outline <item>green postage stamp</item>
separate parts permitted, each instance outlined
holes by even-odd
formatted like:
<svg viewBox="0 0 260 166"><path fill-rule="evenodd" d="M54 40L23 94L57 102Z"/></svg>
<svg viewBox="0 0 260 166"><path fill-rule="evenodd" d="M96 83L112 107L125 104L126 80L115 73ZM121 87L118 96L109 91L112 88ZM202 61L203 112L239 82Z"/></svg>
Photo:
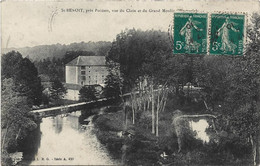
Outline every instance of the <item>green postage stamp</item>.
<svg viewBox="0 0 260 166"><path fill-rule="evenodd" d="M244 24L245 20L244 15L221 14L220 14L212 14L211 17L211 26L210 47L210 54L217 55L215 54L221 55L219 54L228 55L241 55L243 54L244 32Z"/></svg>
<svg viewBox="0 0 260 166"><path fill-rule="evenodd" d="M207 14L199 13L174 13L174 47L173 51L174 53L199 54L206 54L207 52Z"/></svg>

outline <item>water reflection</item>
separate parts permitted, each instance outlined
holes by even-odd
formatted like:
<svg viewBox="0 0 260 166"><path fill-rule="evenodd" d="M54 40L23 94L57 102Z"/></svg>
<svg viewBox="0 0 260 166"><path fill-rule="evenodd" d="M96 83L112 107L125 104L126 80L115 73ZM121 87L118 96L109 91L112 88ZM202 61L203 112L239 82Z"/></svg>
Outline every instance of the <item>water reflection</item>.
<svg viewBox="0 0 260 166"><path fill-rule="evenodd" d="M55 116L57 117L53 118L53 128L55 131L55 133L59 134L62 130L63 124L62 117L60 116Z"/></svg>
<svg viewBox="0 0 260 166"><path fill-rule="evenodd" d="M210 138L209 137L207 133L206 134L206 130L209 126L208 122L204 119L200 119L198 122L190 121L190 123L192 130L196 132L196 138L201 140L206 143L209 143Z"/></svg>
<svg viewBox="0 0 260 166"><path fill-rule="evenodd" d="M29 165L33 159L38 150L40 146L41 136L40 127L37 127L34 131L30 132L28 136L18 145L20 145L19 149L20 147L19 151L23 152L23 158L22 162L18 163L18 165L25 166L25 165Z"/></svg>
<svg viewBox="0 0 260 166"><path fill-rule="evenodd" d="M78 111L73 113L72 113L65 117L64 115L59 115L55 117L43 118L40 125L40 129L42 133L41 139L40 146L34 160L30 165L109 165L114 164L112 160L109 156L106 150L99 142L93 132L92 123L91 121L92 117L89 118L90 122L87 126L82 127L82 126L79 122L79 118L82 112Z"/></svg>

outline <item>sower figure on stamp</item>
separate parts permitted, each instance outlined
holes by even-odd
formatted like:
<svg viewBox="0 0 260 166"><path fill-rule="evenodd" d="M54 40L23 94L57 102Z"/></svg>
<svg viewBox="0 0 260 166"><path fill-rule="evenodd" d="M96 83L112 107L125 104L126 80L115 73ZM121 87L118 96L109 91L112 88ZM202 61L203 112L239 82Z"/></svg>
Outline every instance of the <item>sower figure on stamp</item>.
<svg viewBox="0 0 260 166"><path fill-rule="evenodd" d="M183 27L180 31L180 35L185 36L185 45L184 49L188 51L189 52L191 52L191 50L196 50L198 53L200 45L198 42L194 41L193 36L193 31L194 29L198 31L202 31L203 29L198 28L197 25L201 23L192 19L192 16L189 16L189 18L185 25Z"/></svg>
<svg viewBox="0 0 260 166"><path fill-rule="evenodd" d="M222 45L220 49L221 50L225 52L223 53L229 52L227 51L232 51L234 53L236 48L238 47L233 43L230 41L229 36L229 31L231 30L235 32L239 32L240 31L234 28L235 23L231 22L230 23L230 19L231 18L227 17L224 23L221 27L222 28L219 28L217 32L217 36L220 36L221 38Z"/></svg>

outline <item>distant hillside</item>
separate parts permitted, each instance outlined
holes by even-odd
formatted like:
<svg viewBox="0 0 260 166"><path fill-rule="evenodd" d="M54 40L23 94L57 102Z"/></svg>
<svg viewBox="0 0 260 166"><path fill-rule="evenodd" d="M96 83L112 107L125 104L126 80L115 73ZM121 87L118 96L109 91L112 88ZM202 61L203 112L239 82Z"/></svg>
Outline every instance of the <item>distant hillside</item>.
<svg viewBox="0 0 260 166"><path fill-rule="evenodd" d="M41 45L33 47L16 48L12 48L4 49L2 50L4 54L10 51L14 50L19 52L25 57L29 56L29 58L33 61L39 61L43 59L49 58L52 59L53 57L58 58L63 58L66 52L69 51L88 51L93 52L98 56L104 56L109 50L111 46L111 42L108 42L101 41L97 42L92 42L84 43L86 42L76 43L72 43L68 45L55 44L51 45Z"/></svg>

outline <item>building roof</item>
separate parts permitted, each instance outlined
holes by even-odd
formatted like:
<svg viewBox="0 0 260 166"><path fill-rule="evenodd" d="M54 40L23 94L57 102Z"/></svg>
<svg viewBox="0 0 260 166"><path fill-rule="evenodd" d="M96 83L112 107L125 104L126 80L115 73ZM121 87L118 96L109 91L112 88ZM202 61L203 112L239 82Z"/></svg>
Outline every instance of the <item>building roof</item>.
<svg viewBox="0 0 260 166"><path fill-rule="evenodd" d="M74 59L65 65L70 66L104 66L106 65L106 61L105 56L78 56L78 57Z"/></svg>

